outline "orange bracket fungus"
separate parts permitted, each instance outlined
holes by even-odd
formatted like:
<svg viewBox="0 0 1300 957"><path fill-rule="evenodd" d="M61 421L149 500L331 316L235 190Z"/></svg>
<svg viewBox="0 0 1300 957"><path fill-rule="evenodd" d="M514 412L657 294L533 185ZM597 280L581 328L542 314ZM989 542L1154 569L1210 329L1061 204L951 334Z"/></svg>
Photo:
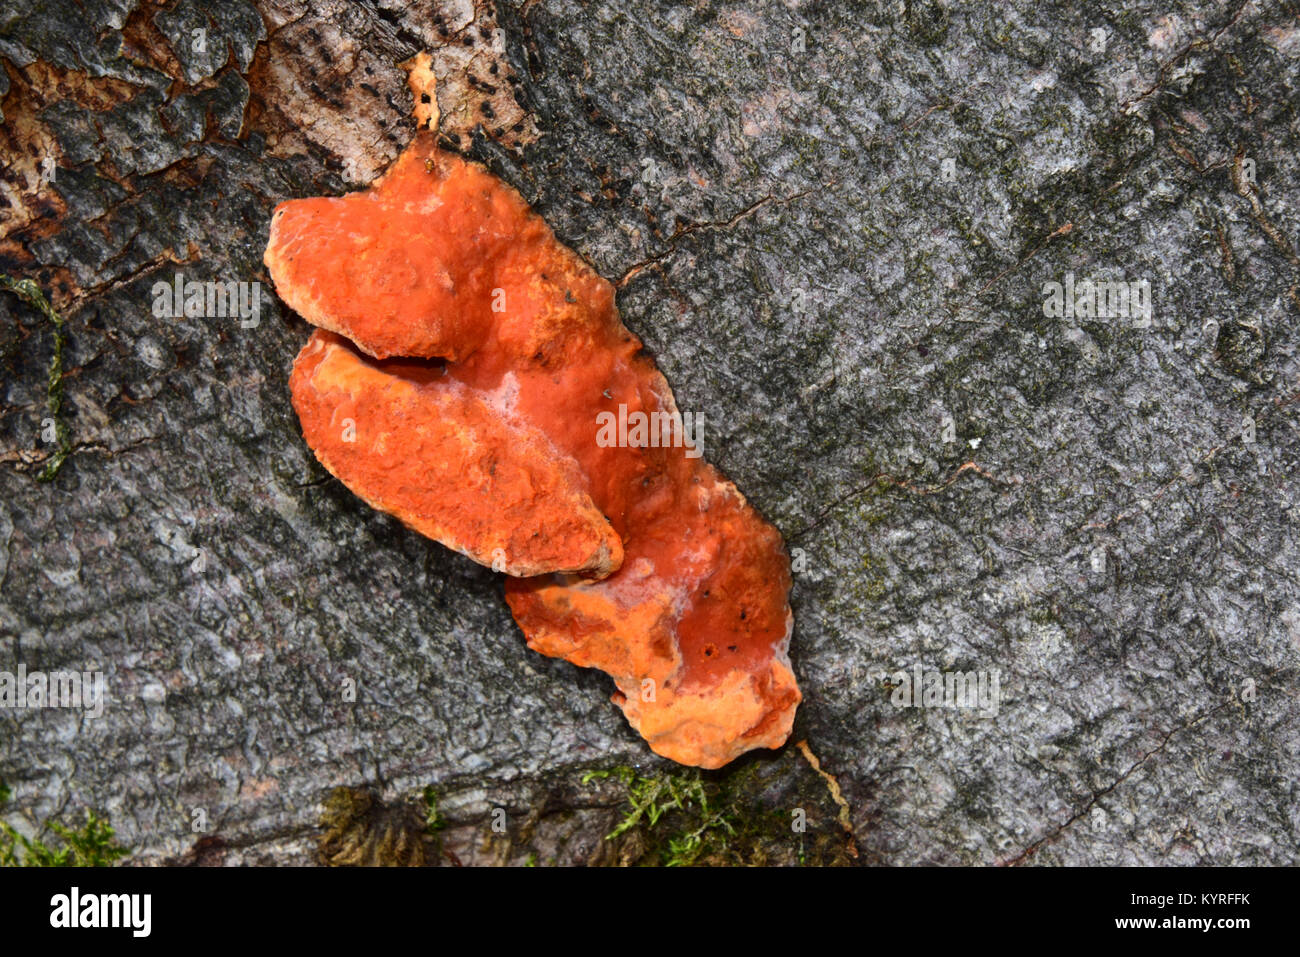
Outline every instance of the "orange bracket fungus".
<svg viewBox="0 0 1300 957"><path fill-rule="evenodd" d="M748 750L784 744L801 696L788 661L790 570L781 537L722 475L699 456L665 380L618 317L612 285L560 241L514 190L479 165L436 147L437 107L429 58L421 54L409 69L420 132L388 171L366 190L341 197L285 201L274 213L265 261L283 301L317 327L294 363L289 385L305 438L324 467L370 505L395 516L409 527L507 575L506 600L531 649L609 673L618 688L613 700L656 752L684 764L718 768Z"/></svg>

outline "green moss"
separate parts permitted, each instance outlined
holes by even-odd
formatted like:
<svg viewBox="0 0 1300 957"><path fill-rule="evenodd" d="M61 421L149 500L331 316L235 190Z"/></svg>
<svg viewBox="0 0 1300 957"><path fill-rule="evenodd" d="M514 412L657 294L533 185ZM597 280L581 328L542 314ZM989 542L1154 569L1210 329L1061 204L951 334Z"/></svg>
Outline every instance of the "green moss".
<svg viewBox="0 0 1300 957"><path fill-rule="evenodd" d="M689 769L644 775L625 766L588 772L581 780L585 785L598 780L616 780L626 791L626 803L620 819L604 839L610 846L605 861L642 866L724 866L778 864L841 864L847 862L845 835L834 828L835 811L823 805L828 803L824 785L792 752L778 759L741 761L737 765L717 772ZM819 823L809 825L807 830L792 828L794 803L802 819L806 809L820 807ZM768 797L774 789L788 792L784 800Z"/></svg>
<svg viewBox="0 0 1300 957"><path fill-rule="evenodd" d="M52 832L59 840L54 847L39 838L29 839L5 822L0 821L0 866L19 867L100 867L109 866L130 852L115 842L115 832L106 819L100 817L92 810L86 809L84 823L77 829L70 828L56 821L47 821L40 830ZM11 792L5 783L0 782L0 808L8 802Z"/></svg>
<svg viewBox="0 0 1300 957"><path fill-rule="evenodd" d="M447 825L447 821L440 811L438 794L433 785L425 786L422 797L425 805L425 819L426 829L431 836L440 839L440 833Z"/></svg>
<svg viewBox="0 0 1300 957"><path fill-rule="evenodd" d="M47 482L55 478L71 451L71 432L61 416L63 397L63 350L66 338L63 331L64 320L52 307L36 283L31 280L16 280L6 274L0 274L0 287L11 292L40 312L49 320L53 328L54 348L47 377L47 409L54 423L57 448L44 468L37 476L38 481Z"/></svg>
<svg viewBox="0 0 1300 957"><path fill-rule="evenodd" d="M582 777L583 785L598 779L616 778L626 786L628 793L628 809L623 819L604 839L613 840L630 831L644 820L648 829L654 829L662 819L677 811L678 828L666 838L662 863L669 867L695 864L703 854L735 833L728 811L711 804L709 791L698 772L643 777L624 766L608 770L589 772Z"/></svg>

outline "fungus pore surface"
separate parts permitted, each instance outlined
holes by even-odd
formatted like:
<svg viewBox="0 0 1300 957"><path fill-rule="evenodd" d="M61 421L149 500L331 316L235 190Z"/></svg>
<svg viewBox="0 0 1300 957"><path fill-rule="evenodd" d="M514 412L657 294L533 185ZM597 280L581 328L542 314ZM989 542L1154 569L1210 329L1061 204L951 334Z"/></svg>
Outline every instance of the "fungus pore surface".
<svg viewBox="0 0 1300 957"><path fill-rule="evenodd" d="M717 768L750 749L783 745L801 697L788 661L790 567L780 536L685 437L671 390L615 309L613 287L556 237L515 191L477 164L437 147L433 78L421 56L410 71L421 130L392 167L368 189L344 197L289 200L275 210L265 260L282 300L317 327L294 363L289 385L306 440L324 466L358 496L416 530L506 574L506 599L531 649L611 674L618 689L613 699L656 752L684 764ZM623 419L658 427L616 436L608 422Z"/></svg>

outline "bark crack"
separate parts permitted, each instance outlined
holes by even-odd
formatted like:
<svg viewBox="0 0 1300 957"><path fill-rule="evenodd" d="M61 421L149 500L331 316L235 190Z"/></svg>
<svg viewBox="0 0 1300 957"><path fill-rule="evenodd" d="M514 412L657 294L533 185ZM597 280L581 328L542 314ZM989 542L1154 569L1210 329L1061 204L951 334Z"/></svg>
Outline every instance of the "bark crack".
<svg viewBox="0 0 1300 957"><path fill-rule="evenodd" d="M1107 787L1095 792L1083 807L1062 823L1032 843L1012 858L999 862L1001 866L1017 866L1032 857L1042 847L1057 840L1067 829L1090 812L1100 799L1113 792L1152 758L1163 752L1175 736L1197 726L1233 703L1230 699L1222 703L1190 721L1167 732L1156 746L1145 753Z"/></svg>

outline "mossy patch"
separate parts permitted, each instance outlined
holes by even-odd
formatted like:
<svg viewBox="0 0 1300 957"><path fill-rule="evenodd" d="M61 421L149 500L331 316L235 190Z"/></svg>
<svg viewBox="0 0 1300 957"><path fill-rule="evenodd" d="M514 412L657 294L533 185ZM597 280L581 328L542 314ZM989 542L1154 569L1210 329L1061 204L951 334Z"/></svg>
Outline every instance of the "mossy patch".
<svg viewBox="0 0 1300 957"><path fill-rule="evenodd" d="M612 781L624 790L626 802L592 863L609 865L668 866L848 865L854 852L850 838L837 826L837 812L822 781L791 751L775 759L754 758L717 772L689 769L646 774L625 766L587 772L581 780L586 786L598 781Z"/></svg>
<svg viewBox="0 0 1300 957"><path fill-rule="evenodd" d="M108 822L91 809L86 809L84 823L79 827L74 829L55 821L48 821L43 824L37 837L29 839L6 822L0 820L0 866L21 867L106 867L128 854L129 850L116 843L114 830ZM11 792L4 783L0 781L0 810L8 802ZM39 834L52 833L57 840L52 844L47 843Z"/></svg>

